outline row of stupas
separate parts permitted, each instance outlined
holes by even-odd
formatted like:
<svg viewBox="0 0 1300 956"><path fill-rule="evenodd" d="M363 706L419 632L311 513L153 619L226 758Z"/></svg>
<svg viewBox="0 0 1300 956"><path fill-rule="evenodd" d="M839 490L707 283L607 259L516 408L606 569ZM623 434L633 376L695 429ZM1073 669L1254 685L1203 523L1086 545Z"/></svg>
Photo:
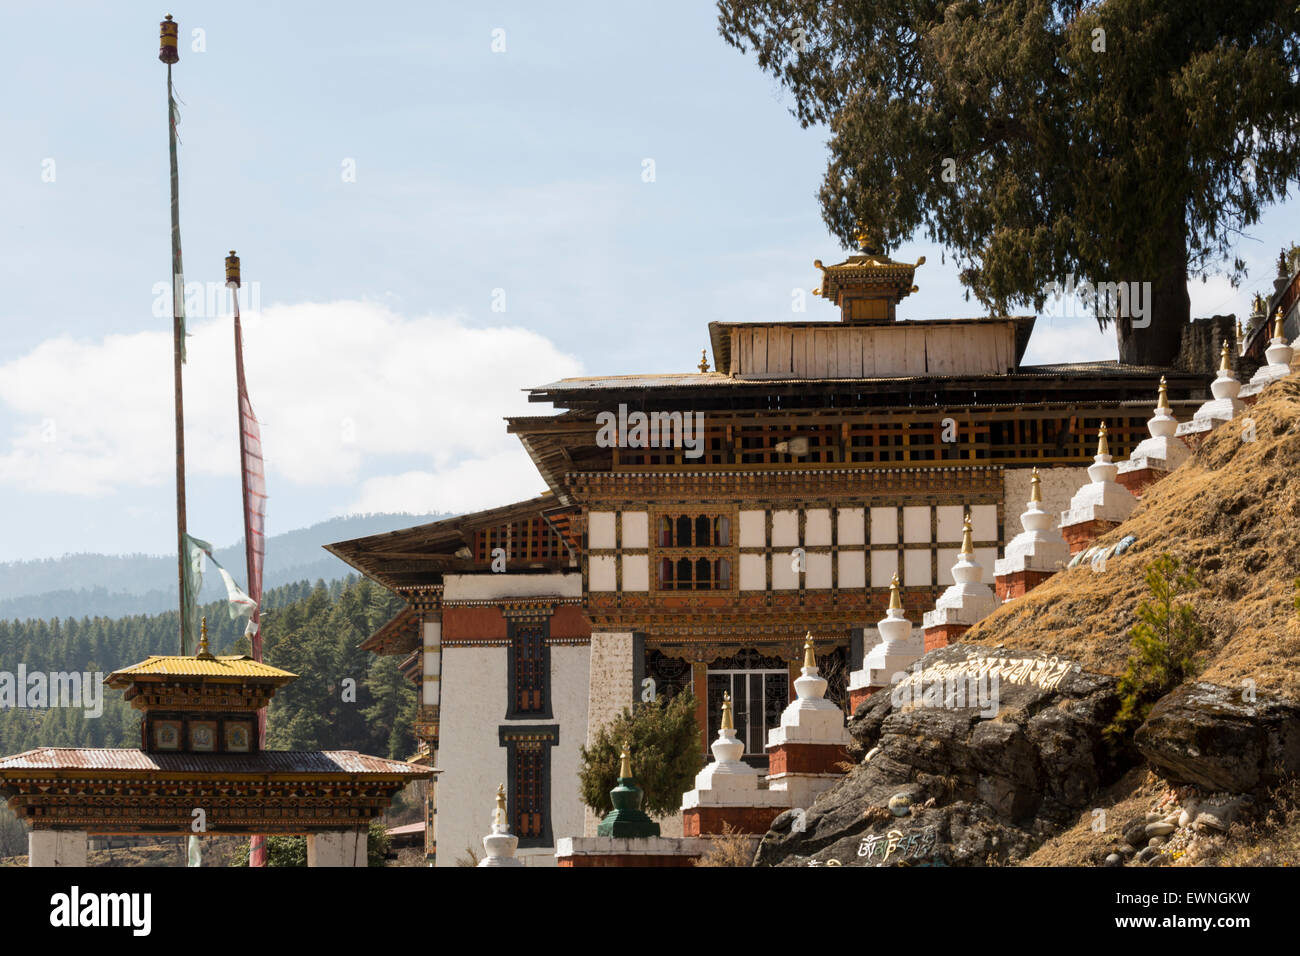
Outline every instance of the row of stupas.
<svg viewBox="0 0 1300 956"><path fill-rule="evenodd" d="M1002 604L1023 595L1064 567L1070 559L1130 516L1145 488L1186 461L1191 453L1181 437L1199 435L1237 417L1263 388L1289 374L1294 349L1284 340L1280 311L1265 364L1244 388L1232 372L1226 340L1222 345L1220 367L1211 387L1213 395L1186 424L1174 419L1163 378L1147 437L1124 462L1116 463L1109 451L1106 422L1100 423L1097 451L1086 482L1073 495L1066 510L1055 514L1044 509L1038 468L1032 469L1030 498L1020 519L1023 530L1009 541L988 585L974 549L971 515L965 516L961 549L952 570L953 584L945 590L918 629L905 617L897 574L891 581L889 606L875 628L878 638L864 655L862 669L851 672L848 688L851 712L874 692L884 689L928 652L949 645ZM794 682L796 696L766 740L770 771L766 776L743 760L745 748L735 729L730 698L724 694L721 726L711 748L714 759L698 773L682 802L684 839L660 838L658 826L642 813L626 745L623 752L618 786L610 793L615 809L602 821L597 838L620 843L561 858L561 865L676 865L699 852L700 839L727 832L762 835L779 814L808 808L843 775L849 738L843 710L825 697L828 682L820 675L811 634L807 636L801 676ZM505 831L504 793L500 790L491 833L483 841L488 854L479 866L520 865L512 856L516 840ZM647 843L638 856L629 854L629 845Z"/></svg>

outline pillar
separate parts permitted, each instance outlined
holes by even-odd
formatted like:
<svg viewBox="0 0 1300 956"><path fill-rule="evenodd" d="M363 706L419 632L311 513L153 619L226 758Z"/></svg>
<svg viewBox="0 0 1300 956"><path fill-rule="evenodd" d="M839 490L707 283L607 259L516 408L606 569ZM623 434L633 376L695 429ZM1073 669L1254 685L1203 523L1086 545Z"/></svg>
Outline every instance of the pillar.
<svg viewBox="0 0 1300 956"><path fill-rule="evenodd" d="M368 834L366 830L341 830L312 833L307 836L307 854L309 867L364 867L368 865L367 850Z"/></svg>
<svg viewBox="0 0 1300 956"><path fill-rule="evenodd" d="M42 829L29 831L28 865L32 867L84 867L88 865L88 834L84 831Z"/></svg>

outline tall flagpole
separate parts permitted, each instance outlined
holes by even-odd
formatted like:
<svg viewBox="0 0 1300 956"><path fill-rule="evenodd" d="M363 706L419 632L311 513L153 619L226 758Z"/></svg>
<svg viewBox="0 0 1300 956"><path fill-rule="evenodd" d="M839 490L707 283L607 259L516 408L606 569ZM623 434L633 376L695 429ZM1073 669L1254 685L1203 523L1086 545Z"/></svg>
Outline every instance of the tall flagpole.
<svg viewBox="0 0 1300 956"><path fill-rule="evenodd" d="M176 489L178 580L180 619L180 654L189 653L189 602L186 585L187 542L182 367L185 361L184 283L179 221L177 138L176 134L177 114L172 82L172 65L178 61L178 27L169 13L160 25L160 46L159 59L167 65L168 130L169 136L171 239L172 262L171 276L173 295L175 441L176 455Z"/></svg>

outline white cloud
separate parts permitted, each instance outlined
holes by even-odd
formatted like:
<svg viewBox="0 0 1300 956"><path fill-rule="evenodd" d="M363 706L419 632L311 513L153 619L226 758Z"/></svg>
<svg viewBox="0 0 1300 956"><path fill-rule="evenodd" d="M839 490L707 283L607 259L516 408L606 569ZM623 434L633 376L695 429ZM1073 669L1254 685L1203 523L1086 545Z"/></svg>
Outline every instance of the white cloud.
<svg viewBox="0 0 1300 956"><path fill-rule="evenodd" d="M392 467L407 473L364 480L359 500L370 510L392 510L390 501L413 500L411 462L428 461L425 489L472 497L477 489L524 497L538 490L540 479L504 426L503 415L536 412L520 389L581 372L579 363L536 333L512 327L472 328L459 317L406 317L374 302L337 302L273 307L244 316L245 355L251 400L260 419L272 490L276 477L300 485L349 486ZM0 398L18 424L6 448L0 447L0 486L98 497L120 489L169 483L173 470L171 331L160 330L89 341L54 338L0 368ZM185 380L187 474L236 477L237 447L232 335L229 317L191 322ZM449 501L424 500L423 508L451 508Z"/></svg>
<svg viewBox="0 0 1300 956"><path fill-rule="evenodd" d="M496 507L534 496L545 490L545 485L521 445L484 458L466 459L438 472L414 471L376 477L364 481L359 493L347 510L354 513L403 511L417 513L439 510L466 512Z"/></svg>

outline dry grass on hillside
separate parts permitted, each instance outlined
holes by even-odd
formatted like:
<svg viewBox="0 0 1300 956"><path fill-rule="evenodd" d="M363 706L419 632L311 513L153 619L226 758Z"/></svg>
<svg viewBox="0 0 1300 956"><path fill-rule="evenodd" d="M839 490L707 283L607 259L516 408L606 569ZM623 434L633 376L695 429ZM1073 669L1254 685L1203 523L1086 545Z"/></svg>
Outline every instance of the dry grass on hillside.
<svg viewBox="0 0 1300 956"><path fill-rule="evenodd" d="M1138 540L1124 556L1110 559L1102 573L1083 566L1057 574L1024 597L1006 605L964 634L962 642L1036 649L1068 657L1097 672L1120 674L1130 651L1127 632L1146 593L1142 572L1147 562L1166 551L1197 570L1201 587L1189 596L1211 636L1205 666L1198 678L1231 687L1253 679L1258 689L1300 699L1300 619L1297 615L1295 582L1300 573L1300 463L1300 375L1293 375L1270 386L1244 415L1254 421L1256 442L1243 442L1243 419L1222 426L1210 434L1192 459L1149 489L1131 518L1097 542L1109 545L1132 533Z"/></svg>

